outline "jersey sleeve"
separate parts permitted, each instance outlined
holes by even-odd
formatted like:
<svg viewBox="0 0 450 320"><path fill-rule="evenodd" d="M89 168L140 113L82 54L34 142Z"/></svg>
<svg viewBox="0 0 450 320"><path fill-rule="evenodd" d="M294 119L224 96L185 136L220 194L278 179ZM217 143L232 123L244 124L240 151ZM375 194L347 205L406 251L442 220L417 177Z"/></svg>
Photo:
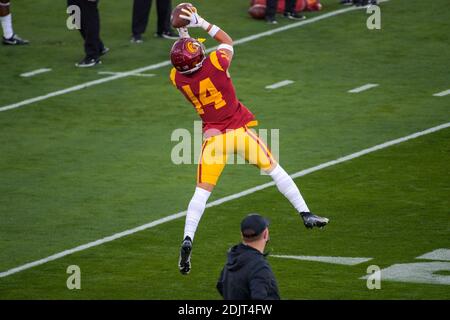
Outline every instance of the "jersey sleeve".
<svg viewBox="0 0 450 320"><path fill-rule="evenodd" d="M210 57L211 61L215 68L219 69L218 70L226 72L228 69L230 65L230 59L224 50L220 50L213 51L210 55Z"/></svg>

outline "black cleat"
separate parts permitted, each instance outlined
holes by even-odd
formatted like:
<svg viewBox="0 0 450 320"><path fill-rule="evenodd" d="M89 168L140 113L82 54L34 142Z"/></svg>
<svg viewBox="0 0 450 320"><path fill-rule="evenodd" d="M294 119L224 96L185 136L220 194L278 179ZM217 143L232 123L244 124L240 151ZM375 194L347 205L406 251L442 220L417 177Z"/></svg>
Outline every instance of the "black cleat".
<svg viewBox="0 0 450 320"><path fill-rule="evenodd" d="M190 262L192 247L192 241L190 237L186 236L187 237L183 240L182 245L180 250L179 265L179 269L181 273L181 274L185 275L189 274L191 267L191 262Z"/></svg>
<svg viewBox="0 0 450 320"><path fill-rule="evenodd" d="M277 20L273 17L266 17L265 19L267 24L278 24Z"/></svg>
<svg viewBox="0 0 450 320"><path fill-rule="evenodd" d="M86 57L81 61L74 66L81 68L85 68L92 67L98 64L101 64L101 60L98 58L92 58Z"/></svg>
<svg viewBox="0 0 450 320"><path fill-rule="evenodd" d="M25 45L29 44L29 41L21 38L18 35L14 34L11 38L7 38L9 39L3 37L3 44L6 45Z"/></svg>
<svg viewBox="0 0 450 320"><path fill-rule="evenodd" d="M325 226L329 223L329 219L312 214L314 213L308 212L301 212L300 215L303 220L304 224L306 228L311 229L315 227L323 228Z"/></svg>
<svg viewBox="0 0 450 320"><path fill-rule="evenodd" d="M108 47L103 47L103 48L100 53L100 56L103 56L107 54L110 50Z"/></svg>
<svg viewBox="0 0 450 320"><path fill-rule="evenodd" d="M139 35L133 35L131 38L130 42L133 43L138 44L142 44L144 42L141 34L137 34Z"/></svg>
<svg viewBox="0 0 450 320"><path fill-rule="evenodd" d="M179 34L174 32L171 29L170 31L166 31L161 33L155 33L155 37L157 37L171 40L175 40L179 39Z"/></svg>
<svg viewBox="0 0 450 320"><path fill-rule="evenodd" d="M290 13L288 12L283 14L285 18L292 20L302 20L306 19L306 16L298 14L299 13Z"/></svg>

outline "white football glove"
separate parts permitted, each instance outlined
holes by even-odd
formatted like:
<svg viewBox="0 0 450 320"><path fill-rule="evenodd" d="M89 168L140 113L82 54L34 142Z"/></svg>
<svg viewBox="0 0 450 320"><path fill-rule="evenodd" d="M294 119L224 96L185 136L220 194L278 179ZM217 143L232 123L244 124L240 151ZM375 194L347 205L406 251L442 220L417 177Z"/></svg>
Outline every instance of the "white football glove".
<svg viewBox="0 0 450 320"><path fill-rule="evenodd" d="M178 16L181 18L190 21L190 23L186 26L189 27L200 27L206 30L209 26L209 23L198 14L196 8L192 7L188 9L183 8L181 11L185 14Z"/></svg>

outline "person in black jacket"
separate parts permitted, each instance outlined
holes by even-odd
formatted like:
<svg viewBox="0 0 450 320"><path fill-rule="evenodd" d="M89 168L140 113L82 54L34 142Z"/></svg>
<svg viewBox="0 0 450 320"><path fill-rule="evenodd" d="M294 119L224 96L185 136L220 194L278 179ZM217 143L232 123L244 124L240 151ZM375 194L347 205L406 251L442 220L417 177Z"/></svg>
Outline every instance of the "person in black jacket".
<svg viewBox="0 0 450 320"><path fill-rule="evenodd" d="M225 300L279 300L280 298L276 280L263 252L269 239L268 220L257 214L250 214L241 221L241 231L243 242L231 248L228 253L228 259L221 273L217 286L219 292Z"/></svg>

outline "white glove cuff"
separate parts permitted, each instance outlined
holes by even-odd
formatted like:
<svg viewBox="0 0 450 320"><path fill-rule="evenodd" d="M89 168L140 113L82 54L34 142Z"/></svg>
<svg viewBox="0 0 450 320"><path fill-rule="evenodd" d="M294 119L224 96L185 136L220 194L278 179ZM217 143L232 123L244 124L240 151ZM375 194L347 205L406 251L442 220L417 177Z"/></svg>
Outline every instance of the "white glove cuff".
<svg viewBox="0 0 450 320"><path fill-rule="evenodd" d="M221 30L218 26L214 25L213 25L208 33L213 39L217 33Z"/></svg>
<svg viewBox="0 0 450 320"><path fill-rule="evenodd" d="M233 54L234 52L234 50L232 45L226 44L221 44L218 46L218 50L223 49L231 51Z"/></svg>

